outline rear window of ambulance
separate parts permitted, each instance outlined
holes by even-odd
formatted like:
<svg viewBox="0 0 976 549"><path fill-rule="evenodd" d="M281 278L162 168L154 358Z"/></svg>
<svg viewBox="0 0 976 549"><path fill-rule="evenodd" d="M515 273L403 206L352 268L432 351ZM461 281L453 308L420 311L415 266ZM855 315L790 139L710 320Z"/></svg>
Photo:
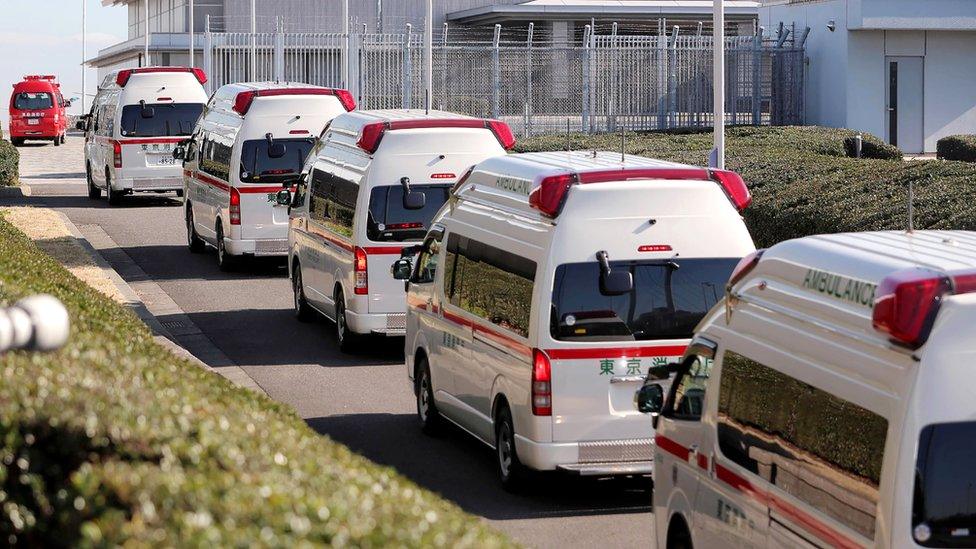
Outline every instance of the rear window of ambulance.
<svg viewBox="0 0 976 549"><path fill-rule="evenodd" d="M142 105L137 104L124 106L122 110L121 127L121 135L127 137L144 137L187 136L192 134L197 121L203 110L203 103L159 103L151 104L147 103L145 113Z"/></svg>
<svg viewBox="0 0 976 549"><path fill-rule="evenodd" d="M373 188L370 198L369 215L367 227L367 237L374 242L421 240L426 234L434 216L449 197L451 185L411 185L411 190L424 193L426 198L424 207L417 210L409 210L403 207L403 186L380 186Z"/></svg>
<svg viewBox="0 0 976 549"><path fill-rule="evenodd" d="M53 100L51 94L44 92L24 92L16 94L14 101L14 108L18 110L38 110L53 108Z"/></svg>

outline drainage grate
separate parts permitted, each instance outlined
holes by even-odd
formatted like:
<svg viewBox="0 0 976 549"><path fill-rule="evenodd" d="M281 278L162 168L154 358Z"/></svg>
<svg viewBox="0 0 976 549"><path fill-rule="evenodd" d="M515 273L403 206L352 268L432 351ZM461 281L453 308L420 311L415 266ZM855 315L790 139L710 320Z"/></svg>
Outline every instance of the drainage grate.
<svg viewBox="0 0 976 549"><path fill-rule="evenodd" d="M187 327L186 323L182 321L161 321L162 326L168 329L178 328L182 328Z"/></svg>

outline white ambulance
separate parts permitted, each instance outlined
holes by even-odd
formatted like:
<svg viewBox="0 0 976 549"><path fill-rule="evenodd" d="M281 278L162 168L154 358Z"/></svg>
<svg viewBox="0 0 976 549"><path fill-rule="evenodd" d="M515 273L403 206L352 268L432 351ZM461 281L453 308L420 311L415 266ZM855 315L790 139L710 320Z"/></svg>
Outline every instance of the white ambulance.
<svg viewBox="0 0 976 549"><path fill-rule="evenodd" d="M78 127L85 130L85 164L89 198L97 200L105 190L110 205L118 205L122 196L136 192L157 192L176 191L179 196L183 192L182 170L172 154L174 146L191 134L208 98L203 87L207 77L200 68L172 67L145 67L113 71L104 78L94 99L91 112L78 122Z"/></svg>
<svg viewBox="0 0 976 549"><path fill-rule="evenodd" d="M412 274L406 258L393 265L396 276L409 279L406 349L407 374L413 384L421 426L429 433L445 418L496 449L498 469L504 486L513 490L524 478L525 469L566 471L581 475L646 475L652 472L653 434L645 418L633 408L633 397L650 367L682 355L697 323L722 296L724 284L739 259L756 249L739 213L751 200L745 184L737 174L606 152L519 154L485 160L460 182L423 243Z"/></svg>
<svg viewBox="0 0 976 549"><path fill-rule="evenodd" d="M405 305L402 282L394 281L389 268L405 246L424 239L433 217L447 199L451 187L473 165L489 157L501 155L515 144L509 126L496 120L473 118L448 112L413 110L355 111L336 118L325 133L307 165L293 204L289 242L289 262L297 318L308 319L315 310L335 320L337 339L343 352L354 350L364 334L404 335Z"/></svg>
<svg viewBox="0 0 976 549"><path fill-rule="evenodd" d="M348 91L293 83L260 82L228 84L218 89L210 100L193 136L176 151L176 156L183 159L185 190L185 219L188 248L193 252L200 252L208 245L216 248L218 265L223 270L231 269L242 257L285 257L288 253L288 210L293 189L308 156L326 125L334 118L355 108L355 103Z"/></svg>
<svg viewBox="0 0 976 549"><path fill-rule="evenodd" d="M976 359L976 233L960 231L843 233L787 241L744 260L731 278L725 303L714 308L700 325L682 362L653 371L637 396L638 406L655 415L656 433L654 512L658 547L976 547L976 383L972 372ZM676 374L664 400L656 380Z"/></svg>

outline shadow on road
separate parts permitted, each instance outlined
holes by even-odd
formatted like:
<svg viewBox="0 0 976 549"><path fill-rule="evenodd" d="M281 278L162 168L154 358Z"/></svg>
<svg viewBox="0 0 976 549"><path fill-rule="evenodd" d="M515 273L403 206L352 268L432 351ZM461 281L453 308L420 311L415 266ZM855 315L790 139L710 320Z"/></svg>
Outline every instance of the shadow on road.
<svg viewBox="0 0 976 549"><path fill-rule="evenodd" d="M26 176L20 176L20 180L49 179L81 179L85 178L85 172L61 172L59 173L42 173Z"/></svg>
<svg viewBox="0 0 976 549"><path fill-rule="evenodd" d="M138 193L123 197L121 203L116 206L108 206L104 191L99 199L91 199L84 195L36 194L32 200L39 205L56 209L69 208L108 208L121 210L156 207L173 207L182 206L182 200L171 193L160 194L152 193ZM31 176L40 179L52 179L49 175Z"/></svg>
<svg viewBox="0 0 976 549"><path fill-rule="evenodd" d="M502 489L497 476L492 450L458 428L449 428L438 439L422 434L413 414L349 414L310 419L306 422L315 430L345 444L372 461L391 466L415 482L442 495L469 512L493 520L506 520L644 512L651 511L651 482L647 479L598 479L569 476L561 473L536 474L523 494L510 494Z"/></svg>

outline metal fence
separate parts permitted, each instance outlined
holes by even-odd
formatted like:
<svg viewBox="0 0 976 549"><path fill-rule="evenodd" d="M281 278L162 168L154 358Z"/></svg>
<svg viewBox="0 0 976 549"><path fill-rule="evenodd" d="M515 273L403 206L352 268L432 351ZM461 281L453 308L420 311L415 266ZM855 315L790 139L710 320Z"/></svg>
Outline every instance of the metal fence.
<svg viewBox="0 0 976 549"><path fill-rule="evenodd" d="M679 28L653 36L596 35L587 27L581 38L558 44L549 37L536 38L530 25L520 41L497 26L487 40L464 35L454 40L446 27L433 38L432 107L440 109L505 120L519 136L570 130L590 132L708 126L712 125L712 37L699 33L682 35ZM296 81L350 89L361 108L422 108L425 102L423 36L409 27L402 33L293 33L279 32L259 33L205 32L204 67L210 77L210 90L230 82L264 80ZM793 29L780 28L775 36L734 36L726 38L726 124L803 124L804 33L798 37Z"/></svg>

